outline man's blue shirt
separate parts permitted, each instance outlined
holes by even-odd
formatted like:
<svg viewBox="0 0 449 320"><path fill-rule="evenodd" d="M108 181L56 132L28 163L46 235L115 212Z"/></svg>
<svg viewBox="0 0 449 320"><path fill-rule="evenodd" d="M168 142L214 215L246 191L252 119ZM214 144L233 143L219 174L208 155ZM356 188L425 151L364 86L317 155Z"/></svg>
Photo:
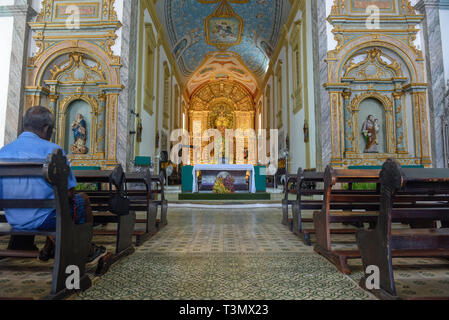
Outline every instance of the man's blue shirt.
<svg viewBox="0 0 449 320"><path fill-rule="evenodd" d="M53 152L55 148L62 149L60 146L43 139L31 132L23 132L16 140L0 149L0 159L23 160L36 160L45 162L48 155ZM23 177L19 178L0 178L0 199L54 199L54 192L52 187L44 178L32 177ZM55 211L54 209L45 208L41 209L5 209L5 214L9 224L16 229L36 229L41 226L47 217ZM76 179L70 170L68 185L68 189L74 188L77 184Z"/></svg>

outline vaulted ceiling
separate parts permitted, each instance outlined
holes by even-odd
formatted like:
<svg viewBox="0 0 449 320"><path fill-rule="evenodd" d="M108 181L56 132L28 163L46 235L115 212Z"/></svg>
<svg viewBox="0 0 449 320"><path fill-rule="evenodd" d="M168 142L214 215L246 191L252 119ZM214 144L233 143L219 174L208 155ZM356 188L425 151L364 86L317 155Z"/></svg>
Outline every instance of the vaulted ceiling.
<svg viewBox="0 0 449 320"><path fill-rule="evenodd" d="M259 79L263 78L268 68L269 62L278 41L282 28L286 21L291 8L291 0L159 0L156 5L157 12L161 21L165 28L167 38L182 75L187 79L201 66L203 68L205 62L212 52L221 52L226 51L237 54L248 69Z"/></svg>

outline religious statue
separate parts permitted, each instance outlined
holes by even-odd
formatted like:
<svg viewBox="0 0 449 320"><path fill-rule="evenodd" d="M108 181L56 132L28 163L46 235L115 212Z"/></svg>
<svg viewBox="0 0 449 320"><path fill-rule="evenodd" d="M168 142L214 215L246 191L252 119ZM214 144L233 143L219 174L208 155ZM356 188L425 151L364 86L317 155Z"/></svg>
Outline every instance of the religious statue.
<svg viewBox="0 0 449 320"><path fill-rule="evenodd" d="M377 133L378 133L380 129L378 121L378 119L374 119L373 115L369 115L366 121L363 123L362 128L362 132L366 140L365 154L366 153L378 153L378 149L377 148L378 144Z"/></svg>
<svg viewBox="0 0 449 320"><path fill-rule="evenodd" d="M137 123L136 138L136 142L138 142L138 143L142 142L142 133L143 129L142 122L140 118L138 118Z"/></svg>
<svg viewBox="0 0 449 320"><path fill-rule="evenodd" d="M86 146L87 138L87 133L86 122L82 114L77 114L77 118L73 121L72 126L72 130L74 134L74 144L70 146L71 152L74 154L87 154L88 150Z"/></svg>
<svg viewBox="0 0 449 320"><path fill-rule="evenodd" d="M309 128L307 120L305 120L303 128L304 136L304 141L305 143L309 143Z"/></svg>
<svg viewBox="0 0 449 320"><path fill-rule="evenodd" d="M227 118L224 111L220 111L216 118L215 123L216 127L222 134L223 136L225 133L225 131L228 127L230 123L228 117Z"/></svg>
<svg viewBox="0 0 449 320"><path fill-rule="evenodd" d="M226 152L225 147L226 145L225 140L226 142L225 137L226 129L230 126L230 122L224 111L220 111L215 119L215 125L217 130L219 130L222 136L222 146L221 163L225 164L229 161L226 158Z"/></svg>

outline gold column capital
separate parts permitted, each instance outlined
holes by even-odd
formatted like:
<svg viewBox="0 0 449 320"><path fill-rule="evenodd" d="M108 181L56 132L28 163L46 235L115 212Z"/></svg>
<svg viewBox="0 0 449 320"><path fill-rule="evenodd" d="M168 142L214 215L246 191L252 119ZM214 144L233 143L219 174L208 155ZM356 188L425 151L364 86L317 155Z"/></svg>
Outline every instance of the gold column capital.
<svg viewBox="0 0 449 320"><path fill-rule="evenodd" d="M102 102L106 101L106 94L104 93L102 93L98 95L98 99L101 103Z"/></svg>
<svg viewBox="0 0 449 320"><path fill-rule="evenodd" d="M352 93L351 91L344 91L343 90L342 95L344 99L349 99L351 97Z"/></svg>
<svg viewBox="0 0 449 320"><path fill-rule="evenodd" d="M400 92L393 92L392 95L394 98L395 99L400 99L404 94L404 92L402 91L398 91Z"/></svg>
<svg viewBox="0 0 449 320"><path fill-rule="evenodd" d="M50 100L50 102L55 103L56 103L59 98L59 95L51 94L48 96Z"/></svg>

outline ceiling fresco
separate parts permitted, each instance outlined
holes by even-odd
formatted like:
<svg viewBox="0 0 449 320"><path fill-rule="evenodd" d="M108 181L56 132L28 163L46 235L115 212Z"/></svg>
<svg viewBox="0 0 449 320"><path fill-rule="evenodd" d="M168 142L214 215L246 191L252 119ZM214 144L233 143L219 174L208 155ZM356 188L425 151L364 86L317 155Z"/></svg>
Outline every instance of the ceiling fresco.
<svg viewBox="0 0 449 320"><path fill-rule="evenodd" d="M156 5L159 17L165 28L166 34L173 53L181 71L185 77L189 77L202 63L206 55L218 51L230 51L238 54L251 72L260 78L264 76L283 26L287 20L291 5L290 0L159 0Z"/></svg>

